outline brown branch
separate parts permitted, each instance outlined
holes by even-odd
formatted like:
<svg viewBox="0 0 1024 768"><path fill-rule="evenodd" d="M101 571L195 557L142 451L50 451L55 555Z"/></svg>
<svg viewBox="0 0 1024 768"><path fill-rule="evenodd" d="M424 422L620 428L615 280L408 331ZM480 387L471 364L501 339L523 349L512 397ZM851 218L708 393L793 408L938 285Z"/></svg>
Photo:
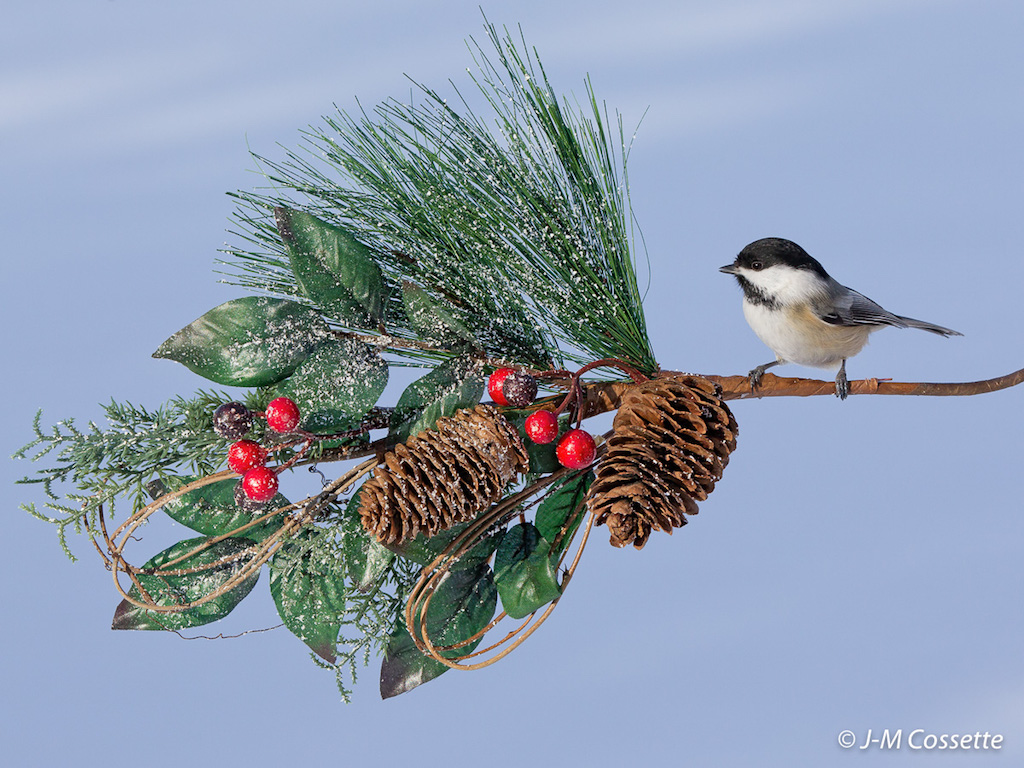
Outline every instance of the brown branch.
<svg viewBox="0 0 1024 768"><path fill-rule="evenodd" d="M944 382L940 383L898 382L875 379L850 381L849 395L974 396L1016 386L1024 382L1024 369L994 378L971 382ZM835 394L835 382L811 379L778 377L772 374L765 374L758 388L752 391L747 375L732 376L702 375L721 386L723 400L746 399L769 397L803 397ZM589 382L585 388L585 397L581 407L583 419L617 409L624 392L633 386L632 382ZM674 371L662 371L656 376L662 378L689 375Z"/></svg>
<svg viewBox="0 0 1024 768"><path fill-rule="evenodd" d="M850 395L968 396L987 393L1016 386L1024 382L1024 368L1012 373L990 379L971 382L947 382L935 383L897 382L875 379L850 381ZM720 385L723 391L723 399L743 399L778 396L798 396L835 395L835 383L809 379L780 377L766 373L759 387L752 391L747 376L705 376Z"/></svg>
<svg viewBox="0 0 1024 768"><path fill-rule="evenodd" d="M401 354L400 350L414 350L426 353L443 354L451 356L458 354L466 354L477 363L486 367L497 369L507 367L524 370L533 374L540 374L548 372L526 368L517 362L488 357L482 349L472 349L467 352L458 352L449 347L440 346L417 339L408 339L385 332L382 326L381 332L376 334L369 334L337 329L331 330L335 338L355 340L380 349L392 351Z"/></svg>

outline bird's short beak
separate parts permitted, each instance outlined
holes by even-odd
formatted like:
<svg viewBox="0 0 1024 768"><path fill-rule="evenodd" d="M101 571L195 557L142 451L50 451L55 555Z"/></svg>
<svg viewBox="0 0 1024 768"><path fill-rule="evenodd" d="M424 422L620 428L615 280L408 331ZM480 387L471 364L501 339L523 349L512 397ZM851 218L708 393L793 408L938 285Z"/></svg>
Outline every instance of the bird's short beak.
<svg viewBox="0 0 1024 768"><path fill-rule="evenodd" d="M734 275L738 274L737 267L733 264L729 264L724 266L720 267L720 272Z"/></svg>

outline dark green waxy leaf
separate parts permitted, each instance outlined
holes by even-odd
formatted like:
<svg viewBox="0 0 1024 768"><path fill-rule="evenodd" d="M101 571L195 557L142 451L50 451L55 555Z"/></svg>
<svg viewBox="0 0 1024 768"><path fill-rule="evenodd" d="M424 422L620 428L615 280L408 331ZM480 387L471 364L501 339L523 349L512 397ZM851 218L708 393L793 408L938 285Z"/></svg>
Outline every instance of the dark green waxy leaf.
<svg viewBox="0 0 1024 768"><path fill-rule="evenodd" d="M451 346L464 343L475 344L476 340L468 328L454 316L441 300L432 296L419 286L409 281L404 281L402 287L402 295L404 307L411 326L419 335L425 341L442 346Z"/></svg>
<svg viewBox="0 0 1024 768"><path fill-rule="evenodd" d="M559 543L551 554L560 555L565 550L586 513L585 500L587 492L595 477L591 470L568 475L541 503L537 511L534 522L541 536L553 545Z"/></svg>
<svg viewBox="0 0 1024 768"><path fill-rule="evenodd" d="M362 535L358 537L354 536L345 540L345 562L348 574L355 587L362 592L366 592L372 589L388 570L395 557L395 553L380 544L363 529Z"/></svg>
<svg viewBox="0 0 1024 768"><path fill-rule="evenodd" d="M195 572L176 575L138 573L138 579L156 604L162 606L180 605L195 601L219 589L237 574L252 557L241 553L254 546L254 542L243 538L227 538L215 543L198 553L169 567L170 571L195 569ZM118 606L113 617L112 630L176 630L203 625L223 618L251 591L257 581L259 573L258 568L236 587L222 595L201 605L183 611L163 612L141 608L124 599ZM151 559L143 566L143 570L160 568L208 541L205 536L179 542ZM136 600L141 599L141 594L134 584L127 594ZM226 561L209 568L202 568L222 560Z"/></svg>
<svg viewBox="0 0 1024 768"><path fill-rule="evenodd" d="M301 291L328 315L350 327L376 328L381 319L385 292L383 276L369 249L346 231L322 221L304 212L279 207L274 209L278 231L288 251L293 271Z"/></svg>
<svg viewBox="0 0 1024 768"><path fill-rule="evenodd" d="M429 538L420 533L412 539L398 544L389 545L390 550L407 559L422 565L429 565L472 523L460 523ZM488 559L498 546L505 531L500 531L484 537L448 568L452 570L459 570L476 567Z"/></svg>
<svg viewBox="0 0 1024 768"><path fill-rule="evenodd" d="M549 542L542 537L534 525L526 523L514 526L508 530L496 552L494 568L496 586L502 602L502 607L511 618L523 618L560 596L561 592L557 578L557 556L552 556Z"/></svg>
<svg viewBox="0 0 1024 768"><path fill-rule="evenodd" d="M319 530L306 528L280 548L270 560L270 590L279 614L286 627L322 658L331 663L336 661L336 643L345 611L344 562L342 549L334 537Z"/></svg>
<svg viewBox="0 0 1024 768"><path fill-rule="evenodd" d="M387 385L389 368L377 350L366 344L349 339L339 339L326 342L316 347L287 380L280 385L277 394L289 397L298 404L302 418L301 427L311 432L322 434L344 431L356 427L367 412L374 406Z"/></svg>
<svg viewBox="0 0 1024 768"><path fill-rule="evenodd" d="M533 442L525 433L525 420L535 409L527 410L505 410L502 415L515 426L526 448L529 460L529 473L538 475L549 474L561 468L556 455L557 440L547 444L540 444ZM559 419L559 434L563 433L569 429L570 420L567 414L563 414Z"/></svg>
<svg viewBox="0 0 1024 768"><path fill-rule="evenodd" d="M452 645L466 640L487 626L494 614L497 602L497 595L491 570L485 563L474 569L449 572L443 579L433 595L427 610L425 625L426 631L434 645ZM402 621L391 635L381 668L380 689L382 698L390 698L431 680L447 671L448 667L418 650ZM442 654L450 658L464 655L476 648L482 637L465 645Z"/></svg>
<svg viewBox="0 0 1024 768"><path fill-rule="evenodd" d="M393 412L389 437L398 442L403 442L413 435L435 426L439 418L450 416L460 409L474 406L479 402L484 390L483 378L477 373L472 361L464 358L453 358L441 363L424 376L411 383L402 393Z"/></svg>
<svg viewBox="0 0 1024 768"><path fill-rule="evenodd" d="M362 525L358 509L362 487L354 495L348 505L341 524L345 566L349 580L361 591L366 592L373 588L387 571L395 557L394 553L375 540Z"/></svg>
<svg viewBox="0 0 1024 768"><path fill-rule="evenodd" d="M529 473L542 475L551 473L561 468L556 455L556 447L557 441L547 444L538 444L528 439L523 439L529 460Z"/></svg>
<svg viewBox="0 0 1024 768"><path fill-rule="evenodd" d="M269 512L289 504L288 500L279 493L259 511L247 511L236 505L234 493L239 479L231 478L204 486L188 492L165 503L161 508L173 520L197 532L208 536L235 535L255 541L261 541L279 529L282 524L286 513L280 513L264 521L237 533L238 529ZM170 480L169 485L150 483L152 490L158 496L195 480L192 476Z"/></svg>
<svg viewBox="0 0 1024 768"><path fill-rule="evenodd" d="M261 296L251 296L229 301L214 308L169 338L153 353L153 357L170 359L181 363L194 372L219 384L250 387L267 386L278 382L290 375L314 347L329 336L329 330L320 315L310 308L292 301Z"/></svg>

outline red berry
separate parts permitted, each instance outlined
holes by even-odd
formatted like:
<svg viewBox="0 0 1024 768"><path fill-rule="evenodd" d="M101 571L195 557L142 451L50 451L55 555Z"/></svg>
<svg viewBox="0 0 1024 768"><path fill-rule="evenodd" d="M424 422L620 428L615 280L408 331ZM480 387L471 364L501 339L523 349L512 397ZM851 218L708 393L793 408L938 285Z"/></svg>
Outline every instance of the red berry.
<svg viewBox="0 0 1024 768"><path fill-rule="evenodd" d="M258 502L248 497L244 489L243 481L240 479L236 484L234 488L234 500L236 507L248 512L253 512L264 509L267 502Z"/></svg>
<svg viewBox="0 0 1024 768"><path fill-rule="evenodd" d="M300 413L297 405L290 398L280 397L271 401L266 408L265 416L269 427L273 430L280 433L287 433L292 431L298 426L300 419Z"/></svg>
<svg viewBox="0 0 1024 768"><path fill-rule="evenodd" d="M493 372L488 379L488 392L491 398L496 404L505 406L510 405L506 399L502 389L505 378L514 372L512 368L500 368Z"/></svg>
<svg viewBox="0 0 1024 768"><path fill-rule="evenodd" d="M527 417L525 421L525 430L527 435L534 443L541 444L551 443L557 437L559 429L557 417L550 410L540 410Z"/></svg>
<svg viewBox="0 0 1024 768"><path fill-rule="evenodd" d="M258 466L248 470L242 478L242 486L246 495L252 500L258 502L268 501L276 495L279 485L278 479L274 471L264 466Z"/></svg>
<svg viewBox="0 0 1024 768"><path fill-rule="evenodd" d="M581 469L590 465L594 460L596 453L596 445L593 437L583 429L573 429L566 433L559 442L556 448L556 456L559 462L564 466L571 469Z"/></svg>
<svg viewBox="0 0 1024 768"><path fill-rule="evenodd" d="M267 455L266 450L256 442L249 440L240 440L230 447L228 453L228 465L235 473L242 474L254 467L263 465Z"/></svg>

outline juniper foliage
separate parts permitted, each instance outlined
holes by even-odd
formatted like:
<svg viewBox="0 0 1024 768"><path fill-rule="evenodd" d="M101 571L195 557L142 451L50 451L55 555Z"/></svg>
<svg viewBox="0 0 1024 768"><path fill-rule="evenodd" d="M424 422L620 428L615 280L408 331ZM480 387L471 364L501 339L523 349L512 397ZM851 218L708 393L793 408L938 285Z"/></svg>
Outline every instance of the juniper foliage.
<svg viewBox="0 0 1024 768"><path fill-rule="evenodd" d="M203 475L217 471L224 465L228 444L212 430L212 412L218 405L232 399L226 393L200 390L191 398L177 397L153 410L127 402L112 401L103 407L107 427L102 429L93 422L81 429L73 419L61 420L46 430L42 425L42 411L37 413L33 422L34 439L14 454L13 458L30 459L34 462L46 459L48 465L18 482L25 484L41 484L48 499L43 507L56 514L47 514L31 503L22 507L34 516L56 525L61 544L67 555L75 560L66 543L67 528L80 532L84 523L95 523L95 513L102 507L111 514L118 498L128 501L134 511L149 502L144 485L150 480L180 473ZM249 406L258 409L266 397L256 391L247 396Z"/></svg>

